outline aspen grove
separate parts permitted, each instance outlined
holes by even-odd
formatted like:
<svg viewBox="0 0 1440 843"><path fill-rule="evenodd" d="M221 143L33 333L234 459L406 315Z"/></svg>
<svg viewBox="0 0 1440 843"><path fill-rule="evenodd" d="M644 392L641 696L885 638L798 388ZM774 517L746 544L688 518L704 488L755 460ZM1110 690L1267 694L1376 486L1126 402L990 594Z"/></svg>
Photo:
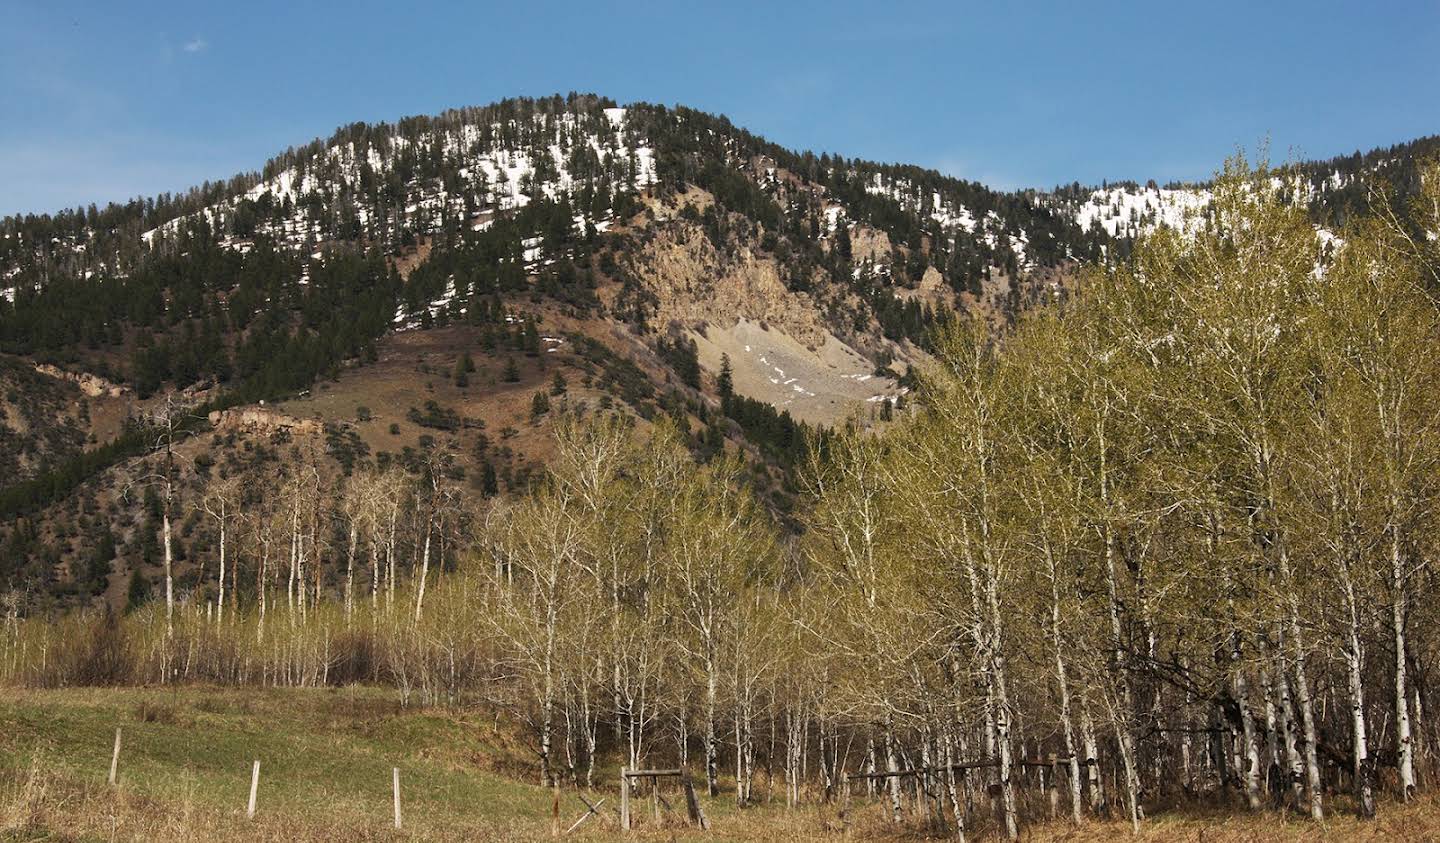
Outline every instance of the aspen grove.
<svg viewBox="0 0 1440 843"><path fill-rule="evenodd" d="M743 451L696 457L666 419L647 426L619 412L572 413L557 425L557 453L531 493L480 500L448 476L442 459L331 478L304 457L282 464L265 490L210 479L199 512L219 538L218 566L200 572L205 587L121 617L91 611L44 619L9 614L0 633L0 678L17 685L208 682L274 686L381 683L416 705L485 706L511 718L533 742L537 781L570 788L614 784L615 768L676 764L694 770L711 794L739 802L871 801L899 826L1017 837L1028 822L1120 817L1140 828L1148 814L1194 799L1245 811L1280 806L1318 820L1337 811L1369 816L1433 783L1440 737L1433 711L1440 643L1433 592L1440 502L1440 167L1428 168L1415 208L1403 216L1377 191L1370 214L1335 232L1317 231L1280 172L1234 160L1217 179L1210 204L1181 230L1162 226L1124 259L1089 267L1077 284L1004 326L959 319L944 327L912 401L878 427L859 420L811 438L809 461L795 472L801 503L782 517L753 492ZM152 457L160 484L172 482L167 450ZM163 497L166 563L172 513Z"/></svg>

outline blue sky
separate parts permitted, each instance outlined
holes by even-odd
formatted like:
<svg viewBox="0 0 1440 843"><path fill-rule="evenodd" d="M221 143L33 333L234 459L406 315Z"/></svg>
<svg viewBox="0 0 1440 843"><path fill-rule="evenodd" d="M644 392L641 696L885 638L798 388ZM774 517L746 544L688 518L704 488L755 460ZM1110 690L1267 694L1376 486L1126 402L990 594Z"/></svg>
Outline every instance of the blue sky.
<svg viewBox="0 0 1440 843"><path fill-rule="evenodd" d="M356 120L375 121L521 95L590 90L620 100L678 103L713 112L790 147L921 164L1004 188L1124 178L1168 180L1206 178L1237 145L1252 148L1268 138L1273 158L1325 157L1440 132L1440 0L1384 3L1021 3L548 3L280 3L258 2L118 3L0 0L0 214L37 211L177 190L259 167L269 156Z"/></svg>

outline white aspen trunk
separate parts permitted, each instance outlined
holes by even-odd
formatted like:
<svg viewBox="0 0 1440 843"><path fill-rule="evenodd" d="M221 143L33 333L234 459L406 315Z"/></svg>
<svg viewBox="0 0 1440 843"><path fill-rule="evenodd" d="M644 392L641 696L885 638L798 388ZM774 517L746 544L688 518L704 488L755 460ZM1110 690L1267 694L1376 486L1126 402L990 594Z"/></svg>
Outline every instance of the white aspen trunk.
<svg viewBox="0 0 1440 843"><path fill-rule="evenodd" d="M1396 731L1397 768L1402 800L1408 802L1414 795L1416 784L1414 758L1415 740L1407 690L1408 681L1406 660L1407 650L1405 623L1408 600L1401 532L1402 503L1400 470L1406 459L1401 410L1405 402L1405 387L1396 390L1382 380L1376 402L1377 419L1386 441L1385 467L1389 488L1387 499L1389 513L1387 526L1391 597L1391 629L1395 651L1394 679L1394 708Z"/></svg>
<svg viewBox="0 0 1440 843"><path fill-rule="evenodd" d="M1154 685L1150 708L1150 718L1157 745L1151 756L1151 776L1155 793L1162 793L1166 781L1165 772L1170 753L1169 733L1165 726L1165 713L1162 707L1163 684ZM1146 644L1146 658L1149 665L1157 661L1158 644L1146 574L1144 567L1145 555L1142 551L1135 556L1135 577L1140 619Z"/></svg>
<svg viewBox="0 0 1440 843"><path fill-rule="evenodd" d="M743 754L741 748L743 743L742 728L738 709L732 720L732 730L736 748L735 759L736 801L737 807L744 807L745 803L743 782L744 772Z"/></svg>
<svg viewBox="0 0 1440 843"><path fill-rule="evenodd" d="M555 631L555 618L552 610L547 633L543 683L540 740L541 772L540 781L541 787L550 786L554 780L552 768L552 738L555 688L553 658Z"/></svg>
<svg viewBox="0 0 1440 843"><path fill-rule="evenodd" d="M167 491L162 520L163 557L166 586L166 614L167 636L173 636L174 630L173 624L174 604L173 560L171 522L169 513L170 505L170 495Z"/></svg>
<svg viewBox="0 0 1440 843"><path fill-rule="evenodd" d="M801 751L800 744L801 738L800 718L794 708L787 708L785 715L786 727L786 763L785 767L787 808L795 807L799 800L800 755Z"/></svg>
<svg viewBox="0 0 1440 843"><path fill-rule="evenodd" d="M1277 658L1275 678L1266 680L1266 684L1271 687L1275 698L1275 731L1278 737L1278 743L1272 742L1272 749L1284 754L1275 756L1273 764L1284 771L1284 787L1290 790L1290 798L1297 809L1303 802L1303 768L1297 744L1297 726L1293 711L1289 685L1284 668Z"/></svg>
<svg viewBox="0 0 1440 843"><path fill-rule="evenodd" d="M705 714L705 760L708 792L711 797L719 795L718 778L718 743L716 721L716 713L718 689L718 672L714 657L711 652L713 648L707 644L705 662L707 682L706 687Z"/></svg>
<svg viewBox="0 0 1440 843"><path fill-rule="evenodd" d="M219 526L219 556L218 589L215 611L216 617L216 626L223 625L225 594L226 552L226 522L224 510L222 507Z"/></svg>
<svg viewBox="0 0 1440 843"><path fill-rule="evenodd" d="M1395 651L1394 682L1395 719L1397 747L1397 761L1402 801L1409 801L1414 795L1416 784L1414 765L1414 743L1408 702L1406 653L1407 647L1405 626L1406 594L1403 565L1404 561L1397 527L1391 525L1390 549L1392 601L1391 606L1391 624ZM1392 508L1396 504L1392 495Z"/></svg>
<svg viewBox="0 0 1440 843"><path fill-rule="evenodd" d="M1133 747L1128 735L1128 728L1126 724L1116 722L1117 740L1121 750L1121 759L1126 781L1129 817L1131 821L1133 833L1138 834L1140 826L1139 786L1138 773Z"/></svg>
<svg viewBox="0 0 1440 843"><path fill-rule="evenodd" d="M297 552L295 596L301 623L303 624L307 617L306 555L306 550L304 536L300 535L297 541Z"/></svg>
<svg viewBox="0 0 1440 843"><path fill-rule="evenodd" d="M582 683L582 716L583 720L586 762L585 785L587 789L593 788L596 759L598 717L592 713L590 699L589 683L588 679Z"/></svg>
<svg viewBox="0 0 1440 843"><path fill-rule="evenodd" d="M347 628L350 624L353 612L353 595L354 567L358 529L356 522L352 517L350 525L344 600L344 606Z"/></svg>
<svg viewBox="0 0 1440 843"><path fill-rule="evenodd" d="M1349 644L1346 654L1351 712L1352 749L1352 772L1358 813L1363 818L1374 818L1375 808L1367 741L1367 728L1364 705L1363 656L1360 640L1358 617L1352 602L1350 615Z"/></svg>
<svg viewBox="0 0 1440 843"><path fill-rule="evenodd" d="M689 738L687 713L683 709L675 715L676 741L676 750L681 767L687 767L689 760L689 748L688 744Z"/></svg>
<svg viewBox="0 0 1440 843"><path fill-rule="evenodd" d="M1061 610L1058 572L1056 562L1047 541L1045 551L1049 565L1051 589L1051 636L1055 654L1056 676L1061 705L1060 716L1070 774L1071 807L1072 819L1077 825L1082 822L1081 765L1075 731L1067 669L1063 653L1063 643L1061 631Z"/></svg>
<svg viewBox="0 0 1440 843"><path fill-rule="evenodd" d="M1241 731L1240 738L1244 744L1241 751L1244 761L1243 769L1245 793L1248 807L1251 811L1259 810L1262 806L1262 792L1261 761L1250 704L1248 684L1243 668L1237 668L1234 676L1233 687L1241 718ZM1239 657L1237 643L1232 659L1237 662Z"/></svg>
<svg viewBox="0 0 1440 843"><path fill-rule="evenodd" d="M1319 821L1324 819L1322 784L1318 759L1318 734L1313 711L1313 704L1307 674L1306 656L1300 638L1300 630L1298 600L1292 591L1291 602L1292 606L1290 619L1291 635L1295 649L1295 700L1299 711L1304 742L1302 755L1306 777L1306 788L1309 799L1309 809L1312 819Z"/></svg>
<svg viewBox="0 0 1440 843"><path fill-rule="evenodd" d="M420 571L418 581L414 619L417 624L421 621L424 599L428 574L431 542L431 526L428 518L422 554Z"/></svg>
<svg viewBox="0 0 1440 843"><path fill-rule="evenodd" d="M875 779L870 777L877 771L876 750L873 734L867 731L866 742L864 753L864 771L867 775L866 781L866 795L872 798L875 794Z"/></svg>
<svg viewBox="0 0 1440 843"><path fill-rule="evenodd" d="M1086 763L1085 767L1090 807L1092 814L1099 815L1105 811L1105 798L1103 780L1098 759L1098 741L1093 721L1090 715L1087 701L1082 694L1081 703L1081 721L1080 725Z"/></svg>
<svg viewBox="0 0 1440 843"><path fill-rule="evenodd" d="M399 500L397 496L392 503L386 547L387 577L386 606L387 613L393 610L395 593L396 567L395 553Z"/></svg>
<svg viewBox="0 0 1440 843"><path fill-rule="evenodd" d="M1000 620L998 598L992 572L992 581L989 588L990 596L991 625L995 636L994 646L992 650L992 672L995 697L995 718L1003 821L1007 838L1018 839L1017 809L1013 778L1013 763L1011 741L1011 726L1006 675L1006 661L1000 646Z"/></svg>
<svg viewBox="0 0 1440 843"><path fill-rule="evenodd" d="M373 619L378 609L380 579L379 546L371 529L370 542L370 561L372 574L371 581L371 611Z"/></svg>
<svg viewBox="0 0 1440 843"><path fill-rule="evenodd" d="M742 745L736 749L741 755L744 761L741 783L744 790L744 804L751 804L753 800L755 749L752 706L748 698L748 688L747 697L744 703Z"/></svg>
<svg viewBox="0 0 1440 843"><path fill-rule="evenodd" d="M1111 658L1115 682L1120 694L1120 711L1116 712L1115 731L1125 776L1129 815L1135 832L1139 831L1139 786L1133 741L1128 721L1134 712L1134 698L1125 664L1122 628L1120 617L1115 541L1112 529L1107 524L1104 528L1104 550L1109 598L1109 614L1112 640ZM1102 474L1102 489L1106 485Z"/></svg>
<svg viewBox="0 0 1440 843"><path fill-rule="evenodd" d="M1287 637L1289 646L1293 649L1294 675L1294 698L1299 717L1304 744L1302 754L1311 817L1318 821L1324 818L1317 743L1318 739L1307 672L1307 657L1300 619L1300 597L1296 589L1284 533L1278 523L1273 525L1274 531L1270 545L1273 549L1279 581L1287 611ZM1263 486L1262 511L1275 518L1276 500L1270 468L1272 451L1267 437L1262 434L1258 439L1259 445L1255 465Z"/></svg>
<svg viewBox="0 0 1440 843"><path fill-rule="evenodd" d="M817 745L820 777L824 788L823 797L826 803L830 802L834 793L835 778L837 773L832 767L830 758L827 749L827 725L822 717L817 729L818 737Z"/></svg>
<svg viewBox="0 0 1440 843"><path fill-rule="evenodd" d="M943 823L943 812L938 801L938 793L934 787L932 769L935 765L935 759L932 753L932 738L927 727L922 730L921 745L920 773L916 776L917 788L922 794L921 798L928 802L932 816ZM823 763L823 737L821 758Z"/></svg>
<svg viewBox="0 0 1440 843"><path fill-rule="evenodd" d="M258 610L256 637L257 643L263 640L267 609L266 590L266 582L268 561L270 550L270 544L268 536L262 540L262 555L256 574L256 595Z"/></svg>
<svg viewBox="0 0 1440 843"><path fill-rule="evenodd" d="M943 731L943 762L945 766L945 783L952 813L954 817L954 836L957 843L964 843L966 839L965 806L961 798L954 766L958 760L955 754L952 727L948 720Z"/></svg>
<svg viewBox="0 0 1440 843"><path fill-rule="evenodd" d="M902 823L901 785L899 776L892 775L886 780L889 792L891 821L896 824ZM899 770L899 766L897 758L892 726L887 722L884 737L887 771L893 774Z"/></svg>
<svg viewBox="0 0 1440 843"><path fill-rule="evenodd" d="M1285 731L1278 717L1274 700L1274 688L1268 668L1261 668L1260 676L1265 703L1266 726L1268 739L1267 748L1271 767L1280 770L1286 770L1289 776L1287 764L1283 755Z"/></svg>
<svg viewBox="0 0 1440 843"><path fill-rule="evenodd" d="M1193 732L1195 723L1194 718L1194 696L1192 691L1187 688L1185 698L1185 716L1183 721L1184 729L1180 744L1183 787L1188 797L1195 793L1194 769ZM1189 666L1186 660L1182 659L1181 663L1182 669L1188 670Z"/></svg>
<svg viewBox="0 0 1440 843"><path fill-rule="evenodd" d="M319 493L317 488L310 526L310 540L309 544L312 551L313 585L309 606L318 608L320 602L324 569L322 555L322 545L319 534L320 514Z"/></svg>
<svg viewBox="0 0 1440 843"><path fill-rule="evenodd" d="M1242 638L1239 630L1232 630L1230 637L1230 661L1233 672L1233 692L1239 709L1243 746L1240 753L1244 759L1242 771L1247 804L1251 811L1259 810L1262 806L1262 790L1261 761L1250 700L1249 684L1242 663ZM1269 703L1267 690L1267 707Z"/></svg>
<svg viewBox="0 0 1440 843"><path fill-rule="evenodd" d="M299 526L298 521L299 507L298 496L293 510L290 549L290 561L287 586L287 609L291 616L291 624L294 625L294 614L296 610L295 599L295 588L298 570L300 548L299 547Z"/></svg>
<svg viewBox="0 0 1440 843"><path fill-rule="evenodd" d="M1423 759L1429 756L1424 737L1423 721L1424 711L1420 682L1410 682L1411 694L1411 726L1415 757Z"/></svg>

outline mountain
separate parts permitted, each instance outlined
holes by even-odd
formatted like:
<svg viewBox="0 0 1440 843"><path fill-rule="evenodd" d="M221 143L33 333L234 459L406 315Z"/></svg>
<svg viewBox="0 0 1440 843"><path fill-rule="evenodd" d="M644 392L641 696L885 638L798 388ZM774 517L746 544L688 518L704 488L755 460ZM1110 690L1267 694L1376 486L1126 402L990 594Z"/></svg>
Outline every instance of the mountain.
<svg viewBox="0 0 1440 843"><path fill-rule="evenodd" d="M617 410L632 418L640 437L662 416L681 427L699 460L725 449L747 454L757 486L781 515L794 492L790 470L827 427L852 414L879 424L906 400L910 366L925 360L931 329L963 311L1002 323L1029 303L1063 294L1081 264L1127 254L1137 236L1205 209L1207 185L1074 184L1049 191L1002 192L923 168L793 152L703 112L570 94L349 127L269 160L260 170L175 195L0 221L0 442L7 484L0 492L0 588L24 589L34 605L105 598L118 607L142 599L160 566L159 519L174 513L182 588L203 590L220 545L205 515L205 497L218 483L239 482L256 503L276 484L308 482L340 508L344 479L358 471L392 472L475 501L525 490L551 458L551 427L566 412ZM1440 147L1430 138L1383 150L1278 170L1320 226L1337 226L1369 203L1369 187L1384 178L1398 208L1415 188L1416 161ZM344 535L333 535L327 550L336 564Z"/></svg>

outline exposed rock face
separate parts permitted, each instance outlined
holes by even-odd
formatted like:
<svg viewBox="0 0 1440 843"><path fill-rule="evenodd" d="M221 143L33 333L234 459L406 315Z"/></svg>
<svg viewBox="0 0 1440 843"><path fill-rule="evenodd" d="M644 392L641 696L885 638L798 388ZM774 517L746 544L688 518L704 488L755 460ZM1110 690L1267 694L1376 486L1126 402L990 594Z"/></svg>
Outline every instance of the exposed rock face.
<svg viewBox="0 0 1440 843"><path fill-rule="evenodd" d="M688 328L706 324L730 327L742 318L777 326L799 341L815 348L824 344L829 333L820 316L820 309L808 294L790 291L781 277L777 263L742 246L731 255L722 254L697 225L677 222L659 227L636 256L632 267L638 279L655 295L659 325L677 323Z"/></svg>
<svg viewBox="0 0 1440 843"><path fill-rule="evenodd" d="M61 369L51 364L40 363L35 365L35 370L41 374L51 377L72 382L78 385L82 392L89 397L119 397L128 391L127 387L115 384L99 376L83 372L69 372Z"/></svg>
<svg viewBox="0 0 1440 843"><path fill-rule="evenodd" d="M892 245L887 232L877 230L867 225L856 224L851 227L851 250L853 262L858 265L867 260L874 266L889 266L892 256Z"/></svg>
<svg viewBox="0 0 1440 843"><path fill-rule="evenodd" d="M956 307L956 296L937 269L930 265L914 289L896 286L894 293L897 297L909 300L913 299L933 306L941 306Z"/></svg>
<svg viewBox="0 0 1440 843"><path fill-rule="evenodd" d="M269 431L280 430L287 430L293 433L319 435L323 429L319 421L308 419L301 419L261 408L252 407L210 412L208 419L216 429L236 429Z"/></svg>

